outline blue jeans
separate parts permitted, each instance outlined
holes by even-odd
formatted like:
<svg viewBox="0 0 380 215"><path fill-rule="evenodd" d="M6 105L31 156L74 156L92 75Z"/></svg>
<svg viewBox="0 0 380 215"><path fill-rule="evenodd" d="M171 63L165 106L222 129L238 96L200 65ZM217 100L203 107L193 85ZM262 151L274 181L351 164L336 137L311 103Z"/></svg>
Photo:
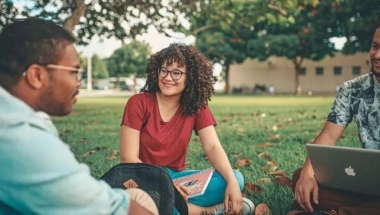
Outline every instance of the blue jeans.
<svg viewBox="0 0 380 215"><path fill-rule="evenodd" d="M189 198L188 202L195 205L203 207L207 207L219 204L224 202L225 191L226 187L226 182L222 175L217 171L215 171L203 195L197 197ZM175 171L168 168L169 173L171 178L174 179L198 172L200 170L191 170ZM244 178L240 171L233 170L235 176L238 182L240 190L242 190L244 185ZM174 215L179 214L175 209Z"/></svg>

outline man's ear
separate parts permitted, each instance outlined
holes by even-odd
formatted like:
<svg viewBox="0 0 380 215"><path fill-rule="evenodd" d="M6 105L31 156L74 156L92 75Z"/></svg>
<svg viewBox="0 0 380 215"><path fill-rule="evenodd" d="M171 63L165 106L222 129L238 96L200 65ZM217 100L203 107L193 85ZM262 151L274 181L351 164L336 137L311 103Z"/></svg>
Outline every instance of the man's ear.
<svg viewBox="0 0 380 215"><path fill-rule="evenodd" d="M35 89L41 89L46 81L46 79L48 79L49 78L46 70L41 66L37 64L33 64L28 67L24 74L24 78L28 81L27 82L30 86L31 87Z"/></svg>

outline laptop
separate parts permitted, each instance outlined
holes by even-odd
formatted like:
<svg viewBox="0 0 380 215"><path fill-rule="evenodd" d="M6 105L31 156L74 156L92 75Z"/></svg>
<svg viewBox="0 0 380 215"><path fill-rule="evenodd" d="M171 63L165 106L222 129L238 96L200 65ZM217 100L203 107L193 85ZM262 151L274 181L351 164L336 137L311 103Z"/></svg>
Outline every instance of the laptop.
<svg viewBox="0 0 380 215"><path fill-rule="evenodd" d="M329 146L309 143L305 146L311 162L312 166L315 173L315 177L318 183L322 186L332 188L360 193L364 194L380 196L380 180L379 176L380 172L380 150L344 147L340 146Z"/></svg>

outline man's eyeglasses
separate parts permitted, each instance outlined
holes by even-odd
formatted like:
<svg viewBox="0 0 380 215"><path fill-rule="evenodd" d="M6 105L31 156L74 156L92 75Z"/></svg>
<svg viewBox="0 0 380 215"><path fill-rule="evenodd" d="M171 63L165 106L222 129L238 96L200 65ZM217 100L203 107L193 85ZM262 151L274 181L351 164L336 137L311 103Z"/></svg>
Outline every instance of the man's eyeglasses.
<svg viewBox="0 0 380 215"><path fill-rule="evenodd" d="M170 73L171 78L175 81L181 80L180 79L184 73L185 74L187 73L176 70L170 71L165 68L160 68L159 70L158 68L158 73L159 77L164 78Z"/></svg>
<svg viewBox="0 0 380 215"><path fill-rule="evenodd" d="M64 66L60 65L48 64L46 65L44 65L44 67L54 69L66 70L67 71L73 72L73 74L74 74L77 81L81 80L82 76L83 70L82 68L72 67ZM27 76L26 75L26 70L23 74L23 77Z"/></svg>

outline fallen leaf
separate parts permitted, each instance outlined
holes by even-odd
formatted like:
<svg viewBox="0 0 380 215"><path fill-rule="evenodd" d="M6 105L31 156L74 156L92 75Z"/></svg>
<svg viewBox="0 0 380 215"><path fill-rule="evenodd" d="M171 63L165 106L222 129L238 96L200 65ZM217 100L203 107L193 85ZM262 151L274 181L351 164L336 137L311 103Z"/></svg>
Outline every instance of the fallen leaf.
<svg viewBox="0 0 380 215"><path fill-rule="evenodd" d="M238 133L243 133L244 131L244 129L240 127L238 127L237 130Z"/></svg>
<svg viewBox="0 0 380 215"><path fill-rule="evenodd" d="M272 128L273 131L278 131L278 126L277 125L273 125Z"/></svg>
<svg viewBox="0 0 380 215"><path fill-rule="evenodd" d="M251 183L245 183L244 186L244 188L248 193L253 194L260 194L262 190L263 189L259 186Z"/></svg>
<svg viewBox="0 0 380 215"><path fill-rule="evenodd" d="M243 154L240 152L234 152L231 154L235 157L239 157Z"/></svg>
<svg viewBox="0 0 380 215"><path fill-rule="evenodd" d="M305 144L314 142L314 139L310 139L312 140L306 140L302 143Z"/></svg>
<svg viewBox="0 0 380 215"><path fill-rule="evenodd" d="M282 176L276 176L274 180L274 183L280 184L280 185L285 187L286 186L290 187L291 189L292 185L292 180L290 178Z"/></svg>
<svg viewBox="0 0 380 215"><path fill-rule="evenodd" d="M185 165L188 165L192 163L188 161L188 162L185 163Z"/></svg>
<svg viewBox="0 0 380 215"><path fill-rule="evenodd" d="M277 165L275 161L270 161L266 163L268 164L260 169L264 170L262 171L275 171L277 169Z"/></svg>
<svg viewBox="0 0 380 215"><path fill-rule="evenodd" d="M277 176L281 176L286 177L286 172L284 170L281 170L277 171L269 173L268 174L276 177Z"/></svg>
<svg viewBox="0 0 380 215"><path fill-rule="evenodd" d="M85 138L83 138L78 141L81 143L86 143L87 141L87 139Z"/></svg>
<svg viewBox="0 0 380 215"><path fill-rule="evenodd" d="M260 181L258 182L265 183L270 183L272 180L269 178L262 178L258 180Z"/></svg>
<svg viewBox="0 0 380 215"><path fill-rule="evenodd" d="M280 135L278 134L274 135L273 135L268 138L268 140L271 140L280 139Z"/></svg>
<svg viewBox="0 0 380 215"><path fill-rule="evenodd" d="M265 143L256 145L257 144L253 144L254 147L260 148L264 148L269 147L274 145L274 143L268 142Z"/></svg>
<svg viewBox="0 0 380 215"><path fill-rule="evenodd" d="M93 149L83 154L82 156L87 156L92 154L96 152L97 151L102 150L107 148L104 146L101 147L96 147Z"/></svg>
<svg viewBox="0 0 380 215"><path fill-rule="evenodd" d="M118 152L118 150L114 150L110 153L112 154L108 157L106 158L109 160L114 160L115 159Z"/></svg>
<svg viewBox="0 0 380 215"><path fill-rule="evenodd" d="M107 160L113 160L117 157L114 155L109 155L111 156L107 157Z"/></svg>
<svg viewBox="0 0 380 215"><path fill-rule="evenodd" d="M266 160L271 160L271 157L267 154L263 152L262 152L258 154L258 156Z"/></svg>
<svg viewBox="0 0 380 215"><path fill-rule="evenodd" d="M267 166L268 164L271 168L273 172L274 171L277 169L277 163L274 161L271 161L267 162Z"/></svg>
<svg viewBox="0 0 380 215"><path fill-rule="evenodd" d="M241 137L240 137L236 139L237 142L241 142L242 138L241 140Z"/></svg>
<svg viewBox="0 0 380 215"><path fill-rule="evenodd" d="M241 166L246 166L251 164L252 162L253 161L249 158L243 157L245 158L240 158L237 162L238 165Z"/></svg>
<svg viewBox="0 0 380 215"><path fill-rule="evenodd" d="M272 215L272 213L269 208L267 204L266 203L262 203L258 205L257 206L255 210L255 215Z"/></svg>

